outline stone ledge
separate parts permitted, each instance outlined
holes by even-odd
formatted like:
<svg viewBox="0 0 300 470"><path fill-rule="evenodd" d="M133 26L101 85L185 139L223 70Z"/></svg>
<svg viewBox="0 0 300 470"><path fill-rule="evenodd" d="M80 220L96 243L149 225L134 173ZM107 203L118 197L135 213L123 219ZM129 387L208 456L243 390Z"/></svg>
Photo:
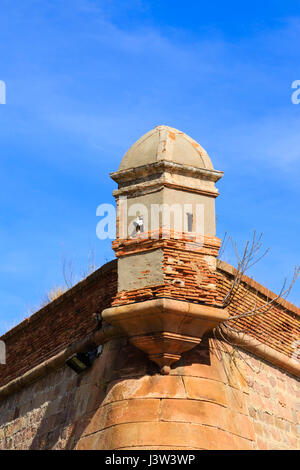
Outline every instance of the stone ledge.
<svg viewBox="0 0 300 470"><path fill-rule="evenodd" d="M112 327L107 327L107 329L101 330L97 330L86 337L73 343L60 352L33 368L23 374L17 378L0 387L0 400L22 389L47 374L63 366L68 358L74 354L92 349L102 344L112 338L121 335Z"/></svg>
<svg viewBox="0 0 300 470"><path fill-rule="evenodd" d="M143 165L138 167L112 172L110 175L113 180L118 183L121 182L131 182L139 178L151 175L156 175L162 173L166 171L196 178L202 177L204 179L215 182L219 180L223 175L222 171L194 167L165 160L152 163L147 165Z"/></svg>
<svg viewBox="0 0 300 470"><path fill-rule="evenodd" d="M242 348L256 356L261 358L275 366L285 370L286 371L297 377L300 377L300 362L289 357L264 344L247 334L243 333L238 333L232 332L227 331L224 335L224 337L233 344Z"/></svg>
<svg viewBox="0 0 300 470"><path fill-rule="evenodd" d="M108 308L102 311L103 319L117 328L128 337L131 343L146 353L161 369L161 373L166 374L170 373L170 365L180 359L182 353L191 349L200 342L204 334L214 329L222 322L228 319L228 314L225 309L194 303L166 298L160 298L131 304L127 304Z"/></svg>

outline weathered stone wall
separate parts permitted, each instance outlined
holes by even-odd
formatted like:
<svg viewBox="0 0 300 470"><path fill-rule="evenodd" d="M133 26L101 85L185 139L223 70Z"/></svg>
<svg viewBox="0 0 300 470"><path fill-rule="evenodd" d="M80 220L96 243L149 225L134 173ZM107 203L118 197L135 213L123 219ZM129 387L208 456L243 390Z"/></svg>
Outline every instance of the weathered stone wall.
<svg viewBox="0 0 300 470"><path fill-rule="evenodd" d="M293 376L286 372L270 365L252 355L241 352L240 360L238 361L240 370L242 370L248 384L248 394L246 395L246 405L254 427L255 437L255 447L262 450L271 449L300 449L300 381Z"/></svg>
<svg viewBox="0 0 300 470"><path fill-rule="evenodd" d="M158 375L156 366L148 360L144 354L120 338L106 343L102 354L88 372L78 375L65 366L43 378L30 386L0 402L0 449L241 449L300 448L299 421L300 391L298 379L250 355L215 340L204 340L201 345L185 354L179 363L174 365L169 376Z"/></svg>

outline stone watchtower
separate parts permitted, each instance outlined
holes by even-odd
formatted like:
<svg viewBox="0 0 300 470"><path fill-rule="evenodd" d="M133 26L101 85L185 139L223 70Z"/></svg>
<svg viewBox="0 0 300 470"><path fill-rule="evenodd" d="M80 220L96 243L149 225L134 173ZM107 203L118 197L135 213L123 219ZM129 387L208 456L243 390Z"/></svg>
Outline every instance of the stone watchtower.
<svg viewBox="0 0 300 470"><path fill-rule="evenodd" d="M222 172L215 170L207 153L199 144L182 132L166 126L158 126L139 139L128 151L122 159L119 170L110 176L118 183L118 189L114 193L117 203L117 238L113 245L118 261L118 293L113 307L103 311L103 319L116 326L128 336L132 344L146 353L159 367L162 374L169 374L171 365L180 359L182 353L196 346L207 331L211 330L228 316L219 303L216 279L216 262L220 241L215 235L215 198L219 195L214 183L222 177Z"/></svg>
<svg viewBox="0 0 300 470"><path fill-rule="evenodd" d="M15 327L0 338L6 346L6 364L0 364L0 449L95 449L104 450L169 449L300 449L299 422L299 353L300 309L275 295L252 279L243 276L233 301L224 310L223 301L235 280L236 269L217 259L220 241L216 236L215 221L215 199L219 194L214 184L223 176L221 172L214 170L210 158L202 147L184 133L166 126L158 126L138 140L125 155L118 171L110 175L119 184L114 193L117 204L117 236L112 245L118 259L107 263L69 290ZM266 302L272 305L269 312L236 320L236 313L249 311L253 305L263 306ZM234 320L232 328L214 330L228 318Z"/></svg>

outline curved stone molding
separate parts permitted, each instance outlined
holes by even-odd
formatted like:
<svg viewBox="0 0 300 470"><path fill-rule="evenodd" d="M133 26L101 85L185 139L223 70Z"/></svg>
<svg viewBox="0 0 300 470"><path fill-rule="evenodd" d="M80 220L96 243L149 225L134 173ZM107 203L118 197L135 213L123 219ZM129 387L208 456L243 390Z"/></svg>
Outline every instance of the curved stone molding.
<svg viewBox="0 0 300 470"><path fill-rule="evenodd" d="M106 309L102 313L103 319L117 328L129 337L130 342L143 351L148 355L149 359L153 361L160 367L161 373L168 374L170 370L170 365L180 359L182 353L188 351L201 342L203 335L217 326L229 317L226 310L199 304L175 300L174 299L162 298L126 305L118 306Z"/></svg>
<svg viewBox="0 0 300 470"><path fill-rule="evenodd" d="M229 330L223 332L222 336L228 340L232 344L238 346L255 355L276 366L281 368L294 375L300 378L300 362L292 358L287 357L286 355L279 352L267 345L262 343L256 339L247 334L243 332L234 332Z"/></svg>

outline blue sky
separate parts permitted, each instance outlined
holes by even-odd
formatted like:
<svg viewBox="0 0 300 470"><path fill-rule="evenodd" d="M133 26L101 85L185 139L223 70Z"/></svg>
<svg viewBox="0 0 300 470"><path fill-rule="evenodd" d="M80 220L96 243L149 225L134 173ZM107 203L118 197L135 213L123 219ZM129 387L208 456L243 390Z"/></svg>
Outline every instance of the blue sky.
<svg viewBox="0 0 300 470"><path fill-rule="evenodd" d="M224 178L217 184L221 194L217 201L218 237L228 231L241 246L254 229L264 234L264 244L271 252L249 273L273 291L278 291L286 274L291 276L294 265L299 264L300 136L300 106L291 103L292 82L300 78L300 5L299 1L205 2L156 1L78 0L0 0L0 77L7 85L7 105L0 105L0 208L0 335L37 308L48 290L63 283L61 256L73 261L78 276L86 269L89 249L95 251L98 266L114 257L109 242L96 239L96 208L102 202L114 202L111 193L115 186L108 173L116 170L123 154L133 142L154 126L164 124L180 129L194 138L208 151L216 169L224 170ZM300 305L300 281L289 296L290 301ZM232 260L229 252L224 259Z"/></svg>

